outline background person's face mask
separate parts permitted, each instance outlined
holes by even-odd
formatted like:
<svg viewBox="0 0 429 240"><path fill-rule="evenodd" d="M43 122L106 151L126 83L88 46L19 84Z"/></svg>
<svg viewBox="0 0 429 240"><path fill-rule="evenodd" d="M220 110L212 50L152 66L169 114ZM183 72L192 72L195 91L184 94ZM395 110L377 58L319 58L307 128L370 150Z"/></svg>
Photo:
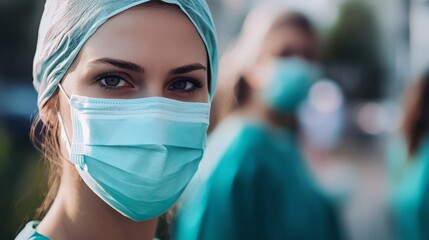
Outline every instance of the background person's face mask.
<svg viewBox="0 0 429 240"><path fill-rule="evenodd" d="M70 161L75 165L81 177L92 191L113 208L125 216L136 221L141 221L153 218L167 211L177 200L196 171L203 152L209 120L210 103L185 102L159 97L155 97L135 99L101 99L72 95L69 100L71 111L73 137L70 144L64 124L59 113L62 141L67 147ZM60 84L61 91L66 95Z"/></svg>
<svg viewBox="0 0 429 240"><path fill-rule="evenodd" d="M319 73L318 67L303 59L295 57L291 57L289 58L279 58L275 60L271 75L267 81L266 85L261 89L260 94L263 101L271 108L279 113L292 114L296 114L300 107L306 100L310 89L313 83L317 80Z"/></svg>

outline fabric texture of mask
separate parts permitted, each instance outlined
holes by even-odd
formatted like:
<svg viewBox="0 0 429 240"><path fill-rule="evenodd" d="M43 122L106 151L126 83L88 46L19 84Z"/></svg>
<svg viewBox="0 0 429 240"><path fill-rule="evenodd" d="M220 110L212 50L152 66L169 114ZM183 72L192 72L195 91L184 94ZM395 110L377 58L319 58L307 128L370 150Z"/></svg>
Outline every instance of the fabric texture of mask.
<svg viewBox="0 0 429 240"><path fill-rule="evenodd" d="M46 0L45 7L39 29L38 42L33 64L33 83L38 93L38 105L40 109L53 94L57 88L60 82L85 43L95 32L98 28L110 18L134 6L150 1L151 0L122 0L118 1L106 0ZM216 86L217 78L218 58L214 26L209 9L205 0L163 0L163 2L177 5L189 18L197 30L205 45L209 60L210 78L210 97L212 100Z"/></svg>
<svg viewBox="0 0 429 240"><path fill-rule="evenodd" d="M317 69L309 63L302 59L298 58L281 58L275 63L274 72L265 87L262 91L261 96L264 102L268 104L272 108L277 111L283 113L295 113L307 98L311 86L317 77Z"/></svg>
<svg viewBox="0 0 429 240"><path fill-rule="evenodd" d="M169 209L177 200L196 171L203 152L209 119L210 103L199 103L183 102L166 98L156 97L136 99L103 99L84 97L73 95L70 100L72 119L73 137L70 145L68 136L61 119L62 139L68 148L70 161L76 166L80 175L87 185L103 200L112 207L124 215L136 221L146 220L160 215Z"/></svg>

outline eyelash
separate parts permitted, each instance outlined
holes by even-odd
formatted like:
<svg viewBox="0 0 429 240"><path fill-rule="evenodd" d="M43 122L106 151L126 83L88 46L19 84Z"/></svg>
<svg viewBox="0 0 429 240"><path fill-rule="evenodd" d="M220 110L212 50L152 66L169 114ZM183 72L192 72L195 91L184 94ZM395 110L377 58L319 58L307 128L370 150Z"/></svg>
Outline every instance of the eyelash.
<svg viewBox="0 0 429 240"><path fill-rule="evenodd" d="M175 79L174 79L169 83L167 88L168 90L177 91L184 93L189 93L195 90L203 87L203 83L199 80L194 78L188 77L179 77ZM108 90L118 90L122 88L123 87L119 87L109 86L103 83L102 82L101 80L108 78L117 78L123 81L124 81L131 86L134 86L128 82L130 81L125 80L121 75L123 75L124 74L116 73L105 73L100 75L96 78L97 86L103 89ZM169 89L173 86L172 85L180 81L184 81L192 83L194 86L191 90L173 89Z"/></svg>
<svg viewBox="0 0 429 240"><path fill-rule="evenodd" d="M177 91L184 93L189 93L195 90L203 87L203 83L199 80L194 78L186 77L180 77L175 79L170 82L167 88L168 90ZM175 89L171 89L169 88L173 86L171 85L181 81L183 81L192 83L195 86L190 90Z"/></svg>

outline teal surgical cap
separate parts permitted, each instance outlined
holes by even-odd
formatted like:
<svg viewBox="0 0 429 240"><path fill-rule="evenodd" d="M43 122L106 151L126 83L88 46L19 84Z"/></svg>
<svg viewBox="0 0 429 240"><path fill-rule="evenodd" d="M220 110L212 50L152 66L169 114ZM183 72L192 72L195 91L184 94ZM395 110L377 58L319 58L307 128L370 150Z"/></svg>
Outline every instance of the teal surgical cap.
<svg viewBox="0 0 429 240"><path fill-rule="evenodd" d="M56 90L60 82L85 43L95 32L98 28L110 18L130 8L143 3L151 1L152 0L46 0L44 12L40 23L38 41L33 66L33 83L38 93L38 105L40 109L46 103ZM215 91L217 79L218 57L214 26L208 6L205 0L162 0L162 2L177 5L187 15L194 25L202 39L205 45L208 54L210 71L209 75L210 83L210 98L212 99Z"/></svg>
<svg viewBox="0 0 429 240"><path fill-rule="evenodd" d="M317 68L310 63L300 58L293 57L291 58L278 59L273 70L274 72L262 92L262 99L274 110L281 113L291 114L295 114L301 105L307 98L310 88L318 75Z"/></svg>

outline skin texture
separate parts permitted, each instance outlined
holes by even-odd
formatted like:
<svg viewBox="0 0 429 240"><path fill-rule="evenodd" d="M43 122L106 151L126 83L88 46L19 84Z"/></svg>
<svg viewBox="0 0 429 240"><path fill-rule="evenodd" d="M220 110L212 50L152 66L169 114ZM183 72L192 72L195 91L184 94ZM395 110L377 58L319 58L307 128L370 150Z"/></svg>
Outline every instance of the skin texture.
<svg viewBox="0 0 429 240"><path fill-rule="evenodd" d="M298 56L308 60L308 61L312 61L311 56L311 52L314 47L315 41L313 37L309 36L309 34L295 27L289 26L283 26L273 31L265 40L264 47L261 52L261 58L273 56L283 57Z"/></svg>
<svg viewBox="0 0 429 240"><path fill-rule="evenodd" d="M110 19L98 29L96 33L88 40L61 83L68 96L76 95L100 98L140 98L157 96L192 102L208 102L208 86L207 55L203 42L194 26L186 16L178 7L166 4L154 4L150 3L141 5L125 11ZM82 180L74 166L67 159L68 153L62 145L63 169L58 194L50 210L37 228L38 232L53 239L153 239L157 222L157 218L141 222L135 222L125 217L105 203L88 188ZM59 110L64 122L69 139L73 139L69 104L67 96L60 91ZM110 85L109 89L105 88L105 84Z"/></svg>

